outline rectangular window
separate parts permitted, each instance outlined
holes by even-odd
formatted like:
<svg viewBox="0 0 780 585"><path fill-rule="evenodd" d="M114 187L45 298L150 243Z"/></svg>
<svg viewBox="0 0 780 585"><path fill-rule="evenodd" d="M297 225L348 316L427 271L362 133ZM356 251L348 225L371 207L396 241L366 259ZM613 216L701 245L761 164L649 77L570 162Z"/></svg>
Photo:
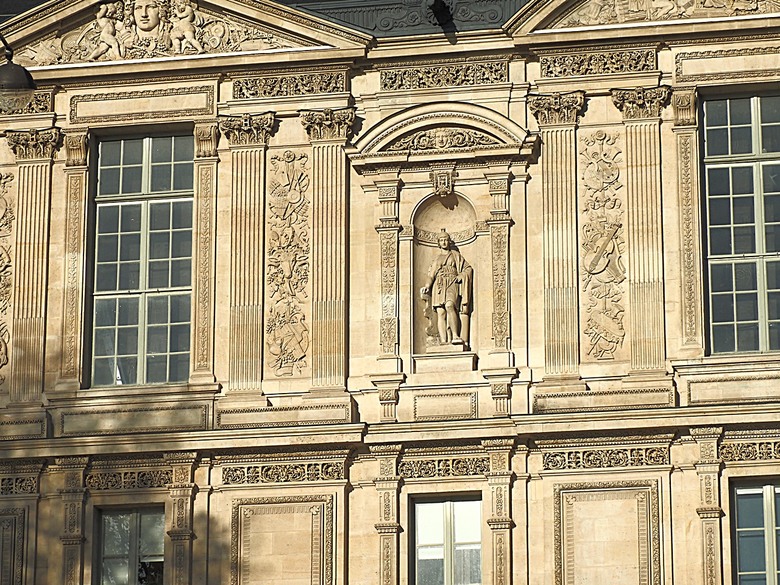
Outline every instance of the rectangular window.
<svg viewBox="0 0 780 585"><path fill-rule="evenodd" d="M103 141L99 145L93 299L92 386L151 384L186 381L189 373L192 253L193 179L193 136L169 136Z"/></svg>
<svg viewBox="0 0 780 585"><path fill-rule="evenodd" d="M477 500L453 500L432 502L420 501L414 503L414 530L415 544L414 561L415 585L476 585L481 583L481 502Z"/></svg>
<svg viewBox="0 0 780 585"><path fill-rule="evenodd" d="M778 552L780 552L780 485L737 488L734 493L735 562L738 585L778 585L780 581L780 566L778 562Z"/></svg>
<svg viewBox="0 0 780 585"><path fill-rule="evenodd" d="M100 562L99 581L100 585L163 585L163 569L165 522L163 510L107 510L102 512L100 520Z"/></svg>
<svg viewBox="0 0 780 585"><path fill-rule="evenodd" d="M780 350L780 96L751 97L709 100L704 103L704 186L706 195L707 265L709 284L709 334L712 353Z"/></svg>

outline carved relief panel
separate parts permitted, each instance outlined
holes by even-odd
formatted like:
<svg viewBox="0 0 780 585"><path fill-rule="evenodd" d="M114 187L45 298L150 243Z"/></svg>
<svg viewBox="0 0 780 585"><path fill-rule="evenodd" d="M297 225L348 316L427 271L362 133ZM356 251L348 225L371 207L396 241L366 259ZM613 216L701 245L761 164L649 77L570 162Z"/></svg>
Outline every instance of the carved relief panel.
<svg viewBox="0 0 780 585"><path fill-rule="evenodd" d="M12 256L11 243L12 229L15 216L9 192L10 186L14 179L14 175L10 173L0 173L0 387L5 381L4 369L9 364L8 345L10 340L9 323L9 310L11 301L12 285Z"/></svg>

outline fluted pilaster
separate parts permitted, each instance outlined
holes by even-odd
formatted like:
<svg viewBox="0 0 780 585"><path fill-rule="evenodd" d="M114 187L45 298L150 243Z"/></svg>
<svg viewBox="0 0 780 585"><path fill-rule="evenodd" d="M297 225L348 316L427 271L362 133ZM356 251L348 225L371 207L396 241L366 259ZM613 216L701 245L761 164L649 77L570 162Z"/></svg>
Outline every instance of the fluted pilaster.
<svg viewBox="0 0 780 585"><path fill-rule="evenodd" d="M579 352L577 213L577 162L576 129L577 118L585 103L584 92L531 96L529 106L539 122L542 139L542 172L544 281L545 369L547 377L578 378Z"/></svg>
<svg viewBox="0 0 780 585"><path fill-rule="evenodd" d="M346 108L341 110L305 111L301 112L301 121L312 143L312 271L312 382L314 387L346 388L346 269L347 204L348 191L346 155L343 146L351 136L355 109Z"/></svg>
<svg viewBox="0 0 780 585"><path fill-rule="evenodd" d="M48 241L51 200L51 181L53 157L60 144L61 134L59 129L53 128L42 131L7 131L6 136L10 147L16 156L18 169L18 217L14 248L16 257L15 279L12 298L12 331L10 398L12 403L40 404L43 388L46 300L48 265Z"/></svg>
<svg viewBox="0 0 780 585"><path fill-rule="evenodd" d="M627 181L627 235L629 255L628 281L631 316L631 367L635 372L659 370L664 368L665 353L662 236L661 177L660 147L660 114L669 97L669 88L664 86L659 88L627 90L612 90L613 103L623 112L626 135Z"/></svg>
<svg viewBox="0 0 780 585"><path fill-rule="evenodd" d="M230 143L232 166L231 217L230 342L230 389L240 391L255 391L260 392L263 366L262 344L263 334L263 294L265 246L264 226L266 161L267 144L274 122L274 113L266 113L261 115L230 118L221 121L220 128Z"/></svg>

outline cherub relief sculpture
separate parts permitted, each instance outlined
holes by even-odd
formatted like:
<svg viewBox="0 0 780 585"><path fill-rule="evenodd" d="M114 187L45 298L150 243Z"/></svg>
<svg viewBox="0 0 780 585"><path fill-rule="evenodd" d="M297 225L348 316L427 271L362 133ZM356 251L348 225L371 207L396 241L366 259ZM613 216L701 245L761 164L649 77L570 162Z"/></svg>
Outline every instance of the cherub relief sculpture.
<svg viewBox="0 0 780 585"><path fill-rule="evenodd" d="M441 251L431 264L420 292L421 297L426 303L428 309L432 309L436 314L436 325L440 344L468 345L472 291L473 269L454 247L450 236L443 228L437 239L437 245ZM431 310L426 310L426 314L430 314Z"/></svg>
<svg viewBox="0 0 780 585"><path fill-rule="evenodd" d="M17 54L20 62L26 65L40 65L160 57L217 52L232 52L247 49L290 47L289 43L266 31L220 15L203 13L198 7L196 0L108 0L98 5L95 20L75 30L66 32L60 37L49 38L35 45L22 48Z"/></svg>

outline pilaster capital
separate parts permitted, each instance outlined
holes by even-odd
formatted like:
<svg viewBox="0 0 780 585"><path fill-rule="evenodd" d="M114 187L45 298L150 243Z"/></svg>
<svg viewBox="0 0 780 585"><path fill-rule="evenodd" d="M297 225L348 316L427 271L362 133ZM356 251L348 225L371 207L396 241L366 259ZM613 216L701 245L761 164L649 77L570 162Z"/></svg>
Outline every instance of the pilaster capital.
<svg viewBox="0 0 780 585"><path fill-rule="evenodd" d="M229 141L232 146L237 146L266 145L273 129L275 119L275 115L272 111L257 115L245 114L241 116L230 116L220 119L219 124L219 128Z"/></svg>
<svg viewBox="0 0 780 585"><path fill-rule="evenodd" d="M331 140L347 140L352 137L354 120L355 120L355 108L351 107L335 109L328 108L320 111L310 110L300 110L300 120L309 137L310 141Z"/></svg>
<svg viewBox="0 0 780 585"><path fill-rule="evenodd" d="M206 122L196 123L194 130L195 154L195 158L209 158L217 156L217 148L219 132L219 125L218 121L214 120Z"/></svg>
<svg viewBox="0 0 780 585"><path fill-rule="evenodd" d="M41 130L34 129L25 131L19 131L7 130L5 134L8 144L18 161L26 160L47 159L51 160L61 144L62 133L59 128L54 127L49 129Z"/></svg>
<svg viewBox="0 0 780 585"><path fill-rule="evenodd" d="M658 87L627 89L610 89L613 103L623 114L624 121L654 118L660 117L662 109L668 104L671 93L671 87L663 85Z"/></svg>
<svg viewBox="0 0 780 585"><path fill-rule="evenodd" d="M696 126L697 122L696 114L697 110L697 93L695 87L678 87L673 89L672 98L672 104L674 112L675 126Z"/></svg>
<svg viewBox="0 0 780 585"><path fill-rule="evenodd" d="M721 518L725 514L720 506L706 506L704 507L700 507L696 509L697 513L701 519L717 519Z"/></svg>
<svg viewBox="0 0 780 585"><path fill-rule="evenodd" d="M70 133L64 134L64 142L66 157L66 167L78 167L87 165L88 132L74 133Z"/></svg>
<svg viewBox="0 0 780 585"><path fill-rule="evenodd" d="M375 528L379 534L397 534L401 532L401 525L396 522L384 522L375 524Z"/></svg>
<svg viewBox="0 0 780 585"><path fill-rule="evenodd" d="M528 101L530 111L536 118L540 126L557 125L575 125L585 105L585 91L578 91L563 93L556 92L549 94L530 95Z"/></svg>

